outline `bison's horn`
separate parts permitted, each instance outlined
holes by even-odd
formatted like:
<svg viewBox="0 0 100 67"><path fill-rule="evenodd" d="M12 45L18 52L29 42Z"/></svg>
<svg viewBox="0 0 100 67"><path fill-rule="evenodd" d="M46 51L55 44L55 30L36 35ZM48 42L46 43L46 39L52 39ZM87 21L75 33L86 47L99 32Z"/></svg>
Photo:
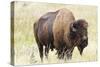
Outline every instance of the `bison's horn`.
<svg viewBox="0 0 100 67"><path fill-rule="evenodd" d="M75 23L72 23L71 26L73 32L74 32L78 31L74 28L73 24Z"/></svg>

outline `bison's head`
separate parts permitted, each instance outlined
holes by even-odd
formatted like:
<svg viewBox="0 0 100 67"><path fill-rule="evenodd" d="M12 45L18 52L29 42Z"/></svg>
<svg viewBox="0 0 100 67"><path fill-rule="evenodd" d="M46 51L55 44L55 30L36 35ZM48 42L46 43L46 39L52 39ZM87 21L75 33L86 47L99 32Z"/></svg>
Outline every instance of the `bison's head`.
<svg viewBox="0 0 100 67"><path fill-rule="evenodd" d="M77 44L75 45L77 46L80 53L82 55L84 49L88 44L88 34L87 30L88 24L85 20L81 19L79 20L78 20L71 24L71 38L76 42L73 42Z"/></svg>

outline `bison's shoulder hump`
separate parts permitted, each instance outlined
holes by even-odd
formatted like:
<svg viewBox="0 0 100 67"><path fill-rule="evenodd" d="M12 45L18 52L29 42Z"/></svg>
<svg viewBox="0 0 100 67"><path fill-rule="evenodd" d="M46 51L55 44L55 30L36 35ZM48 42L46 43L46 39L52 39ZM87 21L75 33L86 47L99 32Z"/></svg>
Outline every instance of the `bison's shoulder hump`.
<svg viewBox="0 0 100 67"><path fill-rule="evenodd" d="M61 22L66 23L73 22L75 19L73 13L69 10L65 8L60 9L58 10L58 14L56 16L55 22L60 22L63 23Z"/></svg>
<svg viewBox="0 0 100 67"><path fill-rule="evenodd" d="M67 14L68 16L68 14L73 15L71 11L66 8L63 8L58 10L60 14L61 13L65 15Z"/></svg>

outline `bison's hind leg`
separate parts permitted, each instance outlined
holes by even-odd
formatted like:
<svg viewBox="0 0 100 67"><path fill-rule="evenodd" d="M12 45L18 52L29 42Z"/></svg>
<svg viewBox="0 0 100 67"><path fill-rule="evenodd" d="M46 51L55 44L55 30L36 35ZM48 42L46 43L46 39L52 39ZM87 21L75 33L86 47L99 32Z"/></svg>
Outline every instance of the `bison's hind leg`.
<svg viewBox="0 0 100 67"><path fill-rule="evenodd" d="M43 61L43 45L42 44L38 44L39 51L41 60L42 63Z"/></svg>
<svg viewBox="0 0 100 67"><path fill-rule="evenodd" d="M52 42L50 45L51 52L52 51L53 51L55 47L54 46Z"/></svg>
<svg viewBox="0 0 100 67"><path fill-rule="evenodd" d="M45 47L45 55L48 60L48 55L50 47L50 45L48 43Z"/></svg>

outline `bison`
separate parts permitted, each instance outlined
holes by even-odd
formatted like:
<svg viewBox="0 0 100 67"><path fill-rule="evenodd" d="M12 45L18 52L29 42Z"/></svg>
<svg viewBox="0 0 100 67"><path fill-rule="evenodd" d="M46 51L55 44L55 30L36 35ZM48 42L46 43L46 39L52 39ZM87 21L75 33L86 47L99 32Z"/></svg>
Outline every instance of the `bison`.
<svg viewBox="0 0 100 67"><path fill-rule="evenodd" d="M43 46L45 46L45 56L48 58L49 49L53 50L54 49L56 49L57 50L58 58L61 59L65 58L70 59L72 58L72 54L75 46L76 47L77 47L81 55L82 55L82 53L84 49L88 44L88 38L87 31L88 23L83 19L75 20L75 19L72 12L65 8L61 9L60 9L54 12L49 12L42 16L40 18L35 24L34 22L34 31L35 39L37 43L39 49L41 61L43 61Z"/></svg>

